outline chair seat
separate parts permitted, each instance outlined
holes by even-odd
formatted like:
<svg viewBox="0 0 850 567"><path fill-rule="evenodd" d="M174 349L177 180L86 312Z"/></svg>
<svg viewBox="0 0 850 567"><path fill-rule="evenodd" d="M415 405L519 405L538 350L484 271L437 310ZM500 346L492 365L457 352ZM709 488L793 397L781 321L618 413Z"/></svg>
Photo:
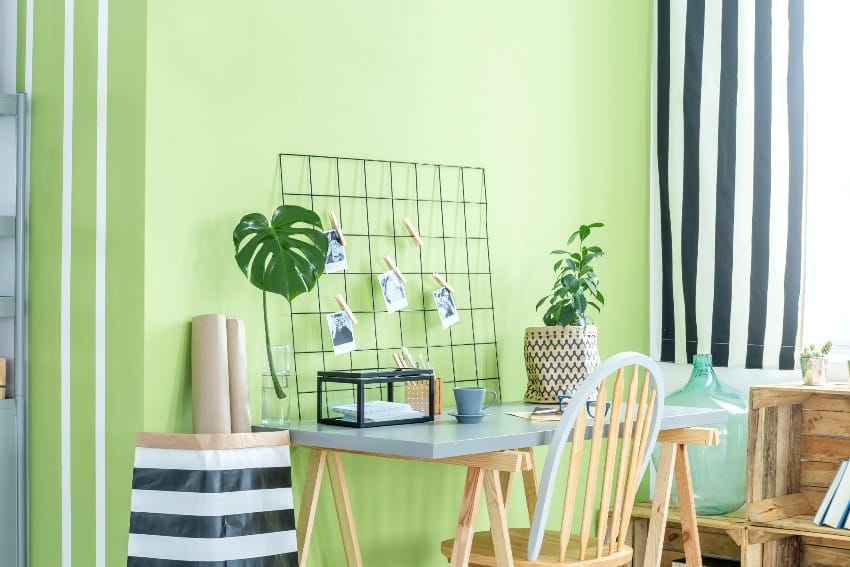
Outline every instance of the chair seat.
<svg viewBox="0 0 850 567"><path fill-rule="evenodd" d="M540 555L537 561L527 561L526 556L527 545L530 530L526 528L520 529L511 528L509 534L515 567L546 566L596 567L624 565L632 560L632 548L625 546L621 550L610 555L603 555L600 559L596 558L596 539L590 538L588 545L585 560L579 560L579 537L575 534L569 543L565 562L559 562L560 532L546 530ZM496 565L495 553L491 534L488 530L474 533L469 562L470 566L492 567ZM442 541L441 549L447 560L451 558L454 539ZM607 543L602 550L607 552Z"/></svg>

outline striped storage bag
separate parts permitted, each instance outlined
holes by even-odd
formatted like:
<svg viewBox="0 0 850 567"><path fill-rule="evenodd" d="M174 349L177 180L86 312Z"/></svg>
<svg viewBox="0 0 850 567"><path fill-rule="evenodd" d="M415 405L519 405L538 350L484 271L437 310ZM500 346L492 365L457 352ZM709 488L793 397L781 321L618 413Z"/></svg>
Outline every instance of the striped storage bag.
<svg viewBox="0 0 850 567"><path fill-rule="evenodd" d="M133 478L127 567L294 567L298 564L292 489L288 431L260 433L183 435L139 433L137 439Z"/></svg>

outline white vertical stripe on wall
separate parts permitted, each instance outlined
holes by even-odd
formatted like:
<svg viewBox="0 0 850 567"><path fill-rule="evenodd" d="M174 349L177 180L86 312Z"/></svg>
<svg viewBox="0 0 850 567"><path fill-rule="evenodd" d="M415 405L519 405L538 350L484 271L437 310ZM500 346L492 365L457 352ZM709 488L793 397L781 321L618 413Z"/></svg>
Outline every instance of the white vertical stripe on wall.
<svg viewBox="0 0 850 567"><path fill-rule="evenodd" d="M786 259L786 246L788 231L789 157L787 89L788 51L788 0L773 0L772 51L771 167L771 207L770 238L771 242L769 264L768 296L764 349L764 368L777 369L778 364L784 317L784 283Z"/></svg>
<svg viewBox="0 0 850 567"><path fill-rule="evenodd" d="M659 212L660 208L660 196L658 190L650 190L649 271L649 314L660 313L662 309L661 296L661 245ZM657 87L658 31L658 3L653 1L653 29L651 55L651 76L650 143L649 169L650 173L650 188L659 188L659 179L657 153L657 101L658 91ZM650 357L658 361L661 356L661 318L650 316Z"/></svg>
<svg viewBox="0 0 850 567"><path fill-rule="evenodd" d="M74 0L65 0L64 29L63 119L61 250L60 287L60 377L61 471L61 510L62 542L61 547L62 567L72 567L71 476L71 402L70 398L71 362L71 339L70 326L71 304L71 238L73 130L74 42Z"/></svg>
<svg viewBox="0 0 850 567"><path fill-rule="evenodd" d="M670 69L669 156L668 160L670 209L673 259L681 257L681 238L684 162L684 123L683 104L686 18L687 2L671 2L670 11ZM676 360L684 359L686 350L684 300L681 290L682 275L681 264L673 261L674 310L676 353Z"/></svg>
<svg viewBox="0 0 850 567"><path fill-rule="evenodd" d="M106 567L106 473L105 424L106 420L105 383L105 328L106 200L107 107L108 33L108 0L98 0L97 34L96 141L96 215L95 238L95 553L96 567Z"/></svg>
<svg viewBox="0 0 850 567"><path fill-rule="evenodd" d="M705 13L700 121L699 220L700 225L698 247L698 255L695 311L699 331L697 353L710 353L712 336L715 258L715 231L717 168L719 114L722 20L722 2L706 2Z"/></svg>
<svg viewBox="0 0 850 567"><path fill-rule="evenodd" d="M754 125L754 67L755 45L755 2L741 1L739 5L738 40L738 77L735 191L734 220L735 242L751 243L752 233ZM751 246L733 246L732 298L729 355L729 366L743 368L746 361L750 290Z"/></svg>
<svg viewBox="0 0 850 567"><path fill-rule="evenodd" d="M31 156L32 122L31 117L33 77L33 62L34 0L27 0L25 17L24 90L27 96L26 147L28 158L25 163L25 193L30 196L30 179L31 165L29 156ZM29 565L30 557L29 544L31 540L31 530L27 529L26 539L27 543L26 549L22 551L24 565ZM27 488L27 506L25 515L27 520L31 524L29 506L31 485L28 481ZM28 462L24 465L29 473L30 448L27 442L23 453ZM29 388L25 404L25 415L29 420ZM25 250L26 261L28 262L29 249L27 244ZM26 203L27 209L30 203ZM26 281L28 286L28 275Z"/></svg>

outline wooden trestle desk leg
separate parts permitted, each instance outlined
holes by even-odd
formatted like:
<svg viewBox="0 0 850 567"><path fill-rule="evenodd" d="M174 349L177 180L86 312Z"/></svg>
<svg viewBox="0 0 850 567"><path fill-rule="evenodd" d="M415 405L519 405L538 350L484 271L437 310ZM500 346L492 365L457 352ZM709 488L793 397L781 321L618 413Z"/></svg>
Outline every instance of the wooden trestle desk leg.
<svg viewBox="0 0 850 567"><path fill-rule="evenodd" d="M660 443L661 451L654 491L647 541L644 567L657 567L660 563L672 482L674 474L677 482L677 493L681 517L683 545L686 557L686 562L689 567L702 567L702 562L692 485L686 448L688 444L716 445L718 441L716 430L704 428L685 428L664 432L666 439Z"/></svg>
<svg viewBox="0 0 850 567"><path fill-rule="evenodd" d="M529 524L533 523L534 509L535 509L538 495L538 481L536 471L534 456L532 448L521 449L529 454L530 468L522 471L523 484L529 520Z"/></svg>
<svg viewBox="0 0 850 567"><path fill-rule="evenodd" d="M660 564L669 503L677 445L672 443L661 443L661 449L656 480L654 490L649 528L647 537L646 550L644 561L644 567L658 567Z"/></svg>
<svg viewBox="0 0 850 567"><path fill-rule="evenodd" d="M513 558L508 529L506 511L502 497L502 489L500 485L499 472L494 470L484 470L484 483L485 497L491 529L490 527L497 567L514 567Z"/></svg>
<svg viewBox="0 0 850 567"><path fill-rule="evenodd" d="M682 530L682 540L688 566L702 567L702 561L691 477L687 455L686 445L676 445L675 474Z"/></svg>
<svg viewBox="0 0 850 567"><path fill-rule="evenodd" d="M311 448L307 472L296 530L297 546L300 567L306 567L309 548L311 538L317 503L327 455L326 451Z"/></svg>
<svg viewBox="0 0 850 567"><path fill-rule="evenodd" d="M533 452L532 448L524 448L518 450L529 455L528 463L530 467L521 471L526 503L530 523L533 519L534 509L536 505L538 490L538 483ZM514 475L514 471L500 471L500 480L505 510L508 509L510 497L510 488L512 484Z"/></svg>
<svg viewBox="0 0 850 567"><path fill-rule="evenodd" d="M469 467L467 473L456 530L450 565L454 567L464 567L468 565L474 531L475 520L483 479L483 470L478 467Z"/></svg>
<svg viewBox="0 0 850 567"><path fill-rule="evenodd" d="M339 453L320 449L311 449L296 531L297 544L300 567L306 567L319 493L325 466L327 466L328 474L340 528L347 567L362 567L362 561L349 499L348 491L341 460Z"/></svg>
<svg viewBox="0 0 850 567"><path fill-rule="evenodd" d="M358 541L346 482L340 454L334 451L327 451L327 459L328 477L330 482L341 533L343 546L348 567L362 567L362 560Z"/></svg>

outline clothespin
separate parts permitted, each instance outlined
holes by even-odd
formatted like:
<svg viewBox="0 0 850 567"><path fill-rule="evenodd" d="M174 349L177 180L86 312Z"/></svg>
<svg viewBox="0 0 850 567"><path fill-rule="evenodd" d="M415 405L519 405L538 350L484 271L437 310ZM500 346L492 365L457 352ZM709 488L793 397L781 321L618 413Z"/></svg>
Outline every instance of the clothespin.
<svg viewBox="0 0 850 567"><path fill-rule="evenodd" d="M402 350L404 355L406 359L409 364L408 368L417 368L417 365L414 358L406 346L402 346Z"/></svg>
<svg viewBox="0 0 850 567"><path fill-rule="evenodd" d="M383 258L389 269L393 271L403 283L407 282L406 278L394 262L390 256L384 256Z"/></svg>
<svg viewBox="0 0 850 567"><path fill-rule="evenodd" d="M418 233L416 229L408 218L404 216L403 223L410 235L418 246L422 247L424 243L422 239Z"/></svg>
<svg viewBox="0 0 850 567"><path fill-rule="evenodd" d="M439 274L435 272L432 276L441 286L446 288L449 292L454 293L454 290L452 286L448 284L446 280Z"/></svg>
<svg viewBox="0 0 850 567"><path fill-rule="evenodd" d="M332 209L328 214L331 224L338 236L340 243L344 246L346 245L346 241L335 212Z"/></svg>
<svg viewBox="0 0 850 567"><path fill-rule="evenodd" d="M401 356L397 353L393 353L393 358L396 364L397 368L401 369L405 369L405 364Z"/></svg>
<svg viewBox="0 0 850 567"><path fill-rule="evenodd" d="M353 324L358 324L358 321L353 312L341 294L336 294L336 300L340 307L342 309L346 312Z"/></svg>

